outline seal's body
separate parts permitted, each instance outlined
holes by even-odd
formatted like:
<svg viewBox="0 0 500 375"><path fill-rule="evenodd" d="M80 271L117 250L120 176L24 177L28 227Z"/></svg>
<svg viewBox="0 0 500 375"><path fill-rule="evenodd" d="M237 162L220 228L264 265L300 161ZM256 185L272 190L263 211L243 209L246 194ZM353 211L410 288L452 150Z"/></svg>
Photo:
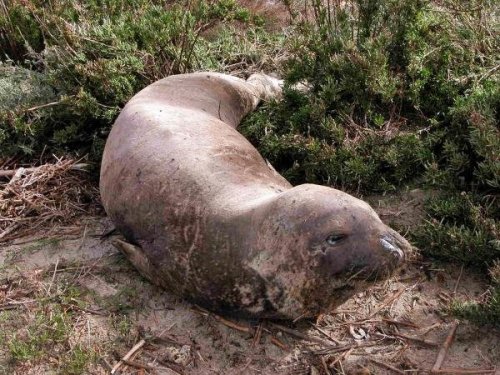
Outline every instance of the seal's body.
<svg viewBox="0 0 500 375"><path fill-rule="evenodd" d="M409 245L401 236L383 224L373 210L365 203L338 190L316 185L302 185L293 187L267 164L257 151L236 129L242 118L256 107L260 99L278 95L280 90L276 80L263 75L253 75L247 81L217 73L197 73L167 77L149 86L133 97L120 114L108 138L103 157L100 188L103 204L109 216L129 241L140 246L140 251L129 254L129 258L143 274L153 282L206 308L261 317L292 318L302 315L312 315L344 300L348 294L347 279L385 277L401 262Z"/></svg>

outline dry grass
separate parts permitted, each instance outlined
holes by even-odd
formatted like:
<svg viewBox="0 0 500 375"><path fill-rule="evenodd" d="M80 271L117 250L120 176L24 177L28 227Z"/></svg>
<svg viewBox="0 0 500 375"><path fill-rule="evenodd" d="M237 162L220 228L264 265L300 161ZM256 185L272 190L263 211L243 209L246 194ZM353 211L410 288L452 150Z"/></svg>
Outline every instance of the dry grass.
<svg viewBox="0 0 500 375"><path fill-rule="evenodd" d="M0 243L42 232L46 235L63 234L67 232L66 228L82 215L96 214L100 209L98 202L98 189L91 182L87 174L82 169L83 165L69 159L58 159L55 163L42 165L34 168L21 168L9 171L0 171L0 178L10 178L10 181L0 182Z"/></svg>

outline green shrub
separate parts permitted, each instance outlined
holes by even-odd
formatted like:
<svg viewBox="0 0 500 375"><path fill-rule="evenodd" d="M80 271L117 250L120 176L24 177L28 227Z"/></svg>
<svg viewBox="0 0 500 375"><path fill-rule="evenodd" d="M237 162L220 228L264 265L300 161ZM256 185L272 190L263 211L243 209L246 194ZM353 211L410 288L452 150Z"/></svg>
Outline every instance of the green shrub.
<svg viewBox="0 0 500 375"><path fill-rule="evenodd" d="M254 65L267 58L272 38L256 25L260 20L233 0L191 1L179 1L167 5L164 1L136 0L77 1L59 0L49 2L31 0L7 2L4 12L0 12L0 31L3 54L0 58L39 71L46 79L56 97L50 106L41 106L35 110L29 110L30 103L24 101L7 110L0 110L0 158L14 154L27 155L40 153L45 149L46 154L57 153L90 154L92 160L99 161L107 134L120 109L131 96L150 83L168 75L202 69L223 69L225 65L243 61ZM225 28L208 35L223 21ZM241 43L248 35L253 38L254 43ZM247 24L236 29L234 22ZM256 39L264 41L267 45L256 44Z"/></svg>
<svg viewBox="0 0 500 375"><path fill-rule="evenodd" d="M313 174L315 181L332 182L332 170L337 184L348 188L369 191L388 190L424 174L429 183L451 184L461 189L494 187L498 189L500 136L497 124L500 99L496 60L493 53L499 41L482 30L494 25L492 2L483 1L462 10L460 3L445 4L459 7L460 11L438 9L428 1L411 1L373 0L369 1L353 1L343 6L334 6L330 11L319 2L313 2L316 23L303 23L290 47L294 53L287 64L286 79L288 90L282 103L269 105L262 111L271 121L262 121L262 114L256 114L247 121L244 131L281 171L297 177L296 183L304 181L305 174L290 167L299 156L298 165L311 164L320 154L309 152L298 156L294 148L287 154L278 138L287 135L304 137L324 150L318 172ZM305 81L310 90L306 93L298 92L292 85ZM329 162L323 158L325 154L351 155L343 159L335 157ZM478 5L482 6L483 22L474 15ZM282 151L271 151L274 146ZM335 165L339 161L343 169Z"/></svg>
<svg viewBox="0 0 500 375"><path fill-rule="evenodd" d="M492 285L484 294L483 292L482 300L478 301L473 301L465 303L454 303L452 306L452 310L456 315L480 324L486 324L500 326L500 262L497 261L490 270L490 274L492 279Z"/></svg>
<svg viewBox="0 0 500 375"><path fill-rule="evenodd" d="M459 194L447 194L429 200L426 205L426 210L430 218L414 232L413 238L418 246L427 254L440 259L455 261L484 270L493 265L494 261L500 258L500 227L498 227L498 220L500 211L494 200L478 195L463 192Z"/></svg>

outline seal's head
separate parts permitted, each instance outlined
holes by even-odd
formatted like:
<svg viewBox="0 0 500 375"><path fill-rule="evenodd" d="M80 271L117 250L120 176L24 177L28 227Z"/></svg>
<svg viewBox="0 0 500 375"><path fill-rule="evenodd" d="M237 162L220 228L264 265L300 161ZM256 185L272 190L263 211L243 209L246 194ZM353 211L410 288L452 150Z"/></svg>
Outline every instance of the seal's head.
<svg viewBox="0 0 500 375"><path fill-rule="evenodd" d="M411 251L411 246L404 238L383 223L373 209L366 203L343 192L323 186L305 184L293 188L279 195L271 202L266 204L266 209L261 212L255 241L256 247L249 265L261 275L267 282L268 299L279 315L290 317L306 313L315 314L324 309L340 303L356 291L356 287L367 281L382 279L388 276L400 265Z"/></svg>

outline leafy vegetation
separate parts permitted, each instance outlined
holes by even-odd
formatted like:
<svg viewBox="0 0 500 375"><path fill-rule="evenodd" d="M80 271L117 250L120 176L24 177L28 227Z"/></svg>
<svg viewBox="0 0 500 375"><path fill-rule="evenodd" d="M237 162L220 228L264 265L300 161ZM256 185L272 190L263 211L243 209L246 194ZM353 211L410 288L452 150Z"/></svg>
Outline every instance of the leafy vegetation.
<svg viewBox="0 0 500 375"><path fill-rule="evenodd" d="M427 221L411 230L412 238L426 255L471 266L491 274L491 290L476 304L454 306L455 313L479 322L500 323L500 285L498 281L499 238L500 148L499 110L500 106L498 16L494 0L441 0L356 0L341 2L308 1L307 13L292 1L286 1L295 27L285 32L266 32L266 20L232 0L162 2L158 0L108 0L78 1L0 0L0 159L13 155L38 159L41 154L68 153L87 156L97 162L112 123L124 103L144 86L166 75L204 69L240 73L252 70L281 71L285 79L283 101L267 103L243 123L242 131L277 170L294 183L311 182L331 185L354 193L367 194L396 191L407 185L433 189L437 194L426 203ZM283 64L277 62L277 56L287 56Z"/></svg>
<svg viewBox="0 0 500 375"><path fill-rule="evenodd" d="M29 280L16 280L13 284L13 288L26 287L30 289L30 296L36 298L30 303L35 314L31 315L23 321L19 321L17 314L6 315L2 320L4 327L8 327L1 337L8 350L12 363L27 363L34 364L43 358L50 357L53 365L59 366L58 373L65 374L82 374L89 364L95 361L96 354L91 347L83 348L80 344L72 345L73 336L77 321L79 309L71 307L85 304L81 299L82 291L72 285L66 285L56 293L47 297L47 290L43 289L39 281Z"/></svg>
<svg viewBox="0 0 500 375"><path fill-rule="evenodd" d="M48 317L43 314L37 316L34 322L27 327L22 337L17 335L11 338L8 344L13 359L17 361L24 361L36 359L43 355L45 349L62 343L66 338L66 333L68 332L69 318L66 313L57 309Z"/></svg>
<svg viewBox="0 0 500 375"><path fill-rule="evenodd" d="M153 81L168 75L200 69L220 70L236 61L255 65L266 59L279 44L279 34L275 37L265 33L261 27L263 21L232 0L194 1L181 1L168 5L163 1L132 0L128 1L114 0L76 2L68 0L45 1L11 1L0 12L0 47L3 73L10 72L9 78L0 82L0 92L3 102L15 104L0 108L0 149L3 156L16 154L27 155L40 154L42 150L83 155L90 154L91 158L98 162L108 132L120 109L132 95ZM19 90L11 90L7 83L25 86L25 100L18 104ZM226 27L219 33L216 29L223 22ZM34 85L38 81L44 81L40 86ZM23 80L12 78L28 76Z"/></svg>

